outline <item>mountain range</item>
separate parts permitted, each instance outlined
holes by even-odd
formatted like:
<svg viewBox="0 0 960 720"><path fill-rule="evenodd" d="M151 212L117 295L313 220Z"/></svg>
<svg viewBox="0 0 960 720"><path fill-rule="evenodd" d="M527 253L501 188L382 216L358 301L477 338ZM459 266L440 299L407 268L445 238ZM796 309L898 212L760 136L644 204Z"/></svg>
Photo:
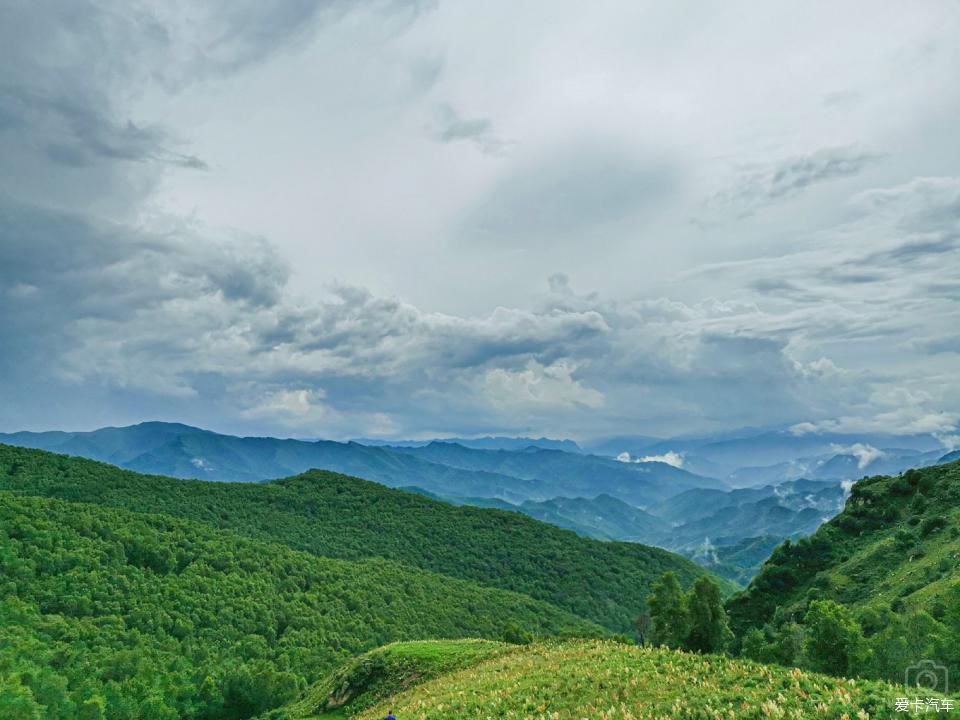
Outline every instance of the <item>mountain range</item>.
<svg viewBox="0 0 960 720"><path fill-rule="evenodd" d="M916 658L935 658L948 673L960 672L960 518L960 462L846 483L806 479L757 488L691 488L640 509L610 495L522 502L515 511L466 507L320 469L266 482L228 483L145 475L96 461L0 444L0 556L3 570L0 616L0 708L16 718L253 718L380 717L390 708L437 717L497 706L509 714L528 715L549 704L578 718L619 699L664 715L698 717L699 702L722 708L754 701L771 717L832 713L890 718L894 687L874 680L899 681ZM637 526L678 536L693 522L718 532L756 516L832 512L843 509L809 536L783 542L773 534L699 549L718 570L756 565L777 546L744 592L717 579L717 610L725 595L737 658L630 647L628 635L661 602L647 599L672 573L683 587L710 587L708 572L680 556L642 544L592 540L553 526L570 519L599 534ZM507 506L503 499L463 497L458 500ZM696 695L677 693L677 686L692 679ZM552 525L522 516L524 510L543 514ZM489 642L453 640L469 635Z"/></svg>
<svg viewBox="0 0 960 720"><path fill-rule="evenodd" d="M176 423L148 422L126 427L112 427L86 432L0 433L0 442L95 459L140 472L183 478L251 483L295 475L315 468L361 477L390 487L407 489L454 504L514 511L593 538L646 543L678 552L740 584L749 579L779 540L807 536L842 509L851 481L872 473L896 474L909 468L932 465L953 457L934 436L859 435L747 429L722 435L677 438L621 437L584 443L546 438L481 437L434 440L344 442L231 436Z"/></svg>
<svg viewBox="0 0 960 720"><path fill-rule="evenodd" d="M311 441L230 436L175 423L148 422L132 426L74 433L58 432L0 434L0 442L94 459L136 471L177 477L239 482L255 482L292 475L313 468L345 473L394 487L417 486L438 494L499 498L509 501L544 500L559 496L613 494L637 505L653 502L694 487L724 487L723 482L695 475L664 463L624 464L608 458L528 445L518 451L476 449L437 440L421 447L366 446L355 442Z"/></svg>
<svg viewBox="0 0 960 720"><path fill-rule="evenodd" d="M951 451L940 438L930 434L898 435L875 433L859 433L810 432L800 429L745 429L715 435L658 439L643 437L624 437L584 444L585 451L613 456L626 455L632 458L669 458L671 462L694 473L724 480L732 487L772 484L801 478L841 480L858 479L868 474L896 473L909 468L935 464Z"/></svg>

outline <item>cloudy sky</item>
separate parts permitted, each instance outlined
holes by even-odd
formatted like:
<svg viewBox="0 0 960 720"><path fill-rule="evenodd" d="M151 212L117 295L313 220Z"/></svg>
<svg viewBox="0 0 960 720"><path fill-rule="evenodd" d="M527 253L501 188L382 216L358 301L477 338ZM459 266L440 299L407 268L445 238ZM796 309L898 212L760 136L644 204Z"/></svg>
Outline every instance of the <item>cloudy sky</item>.
<svg viewBox="0 0 960 720"><path fill-rule="evenodd" d="M187 1L0 0L0 429L82 429L154 419L178 420L230 432L329 437L513 433L589 438L612 434L670 435L758 425L820 430L958 433L960 397L960 3L950 0L908 2L702 2L693 7L660 2L337 0L221 0Z"/></svg>

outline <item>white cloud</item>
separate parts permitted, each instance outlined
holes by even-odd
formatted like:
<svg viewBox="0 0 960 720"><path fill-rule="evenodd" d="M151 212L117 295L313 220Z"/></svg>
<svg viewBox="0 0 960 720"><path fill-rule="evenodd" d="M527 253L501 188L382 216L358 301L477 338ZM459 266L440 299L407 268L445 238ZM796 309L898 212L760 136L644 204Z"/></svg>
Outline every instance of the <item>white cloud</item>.
<svg viewBox="0 0 960 720"><path fill-rule="evenodd" d="M956 434L935 433L935 437L942 443L945 449L949 452L960 448L960 435Z"/></svg>
<svg viewBox="0 0 960 720"><path fill-rule="evenodd" d="M603 394L584 385L573 377L576 366L563 360L547 366L532 360L524 369L516 371L496 368L487 371L482 380L482 392L489 401L499 408L507 410L520 410L580 407L594 409L599 408L605 403Z"/></svg>
<svg viewBox="0 0 960 720"><path fill-rule="evenodd" d="M862 470L872 463L886 456L883 451L865 443L855 443L849 446L832 445L833 451L839 454L852 455L858 460L858 469Z"/></svg>
<svg viewBox="0 0 960 720"><path fill-rule="evenodd" d="M667 464L682 469L684 462L683 454L671 451L667 452L659 455L652 455L637 457L633 457L629 452L623 452L616 456L617 461L627 463L647 463L654 462Z"/></svg>

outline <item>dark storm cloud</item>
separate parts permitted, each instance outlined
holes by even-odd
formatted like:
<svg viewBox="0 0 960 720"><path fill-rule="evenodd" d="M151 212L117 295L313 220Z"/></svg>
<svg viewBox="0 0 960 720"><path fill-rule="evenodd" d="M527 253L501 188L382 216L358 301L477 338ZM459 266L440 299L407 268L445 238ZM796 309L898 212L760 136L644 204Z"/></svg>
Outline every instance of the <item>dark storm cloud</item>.
<svg viewBox="0 0 960 720"><path fill-rule="evenodd" d="M115 211L136 206L155 186L166 166L197 170L210 169L204 159L183 149L184 141L161 126L130 115L131 101L153 86L179 91L208 77L235 73L309 39L318 27L335 22L351 11L366 10L407 23L431 6L415 0L371 0L360 5L339 0L279 0L224 2L187 6L150 2L104 3L80 0L69 3L19 1L3 4L0 22L0 151L5 159L0 169L0 191L23 200L88 209L91 201Z"/></svg>
<svg viewBox="0 0 960 720"><path fill-rule="evenodd" d="M76 3L41 3L17 2L4 4L0 29L0 117L5 118L0 129L0 192L25 200L64 206L86 203L100 193L116 206L129 206L144 184L152 183L151 171L140 168L130 174L129 160L184 160L168 149L168 138L160 129L137 123L116 112L118 89L143 79L142 63L153 54L162 53L166 43L155 34L148 15L142 13L136 5L112 7L80 1Z"/></svg>
<svg viewBox="0 0 960 720"><path fill-rule="evenodd" d="M264 306L275 302L287 276L286 267L262 244L252 251L241 242L217 244L191 234L187 228L163 235L148 234L129 227L102 222L71 213L4 203L0 208L0 288L31 286L45 291L52 302L44 313L82 314L90 312L99 317L125 318L144 305L152 305L194 292L220 294L224 299Z"/></svg>
<svg viewBox="0 0 960 720"><path fill-rule="evenodd" d="M509 384L551 389L539 402L547 406L596 398L572 379L573 366L557 362L561 356L572 355L609 329L597 311L533 312L501 309L482 319L423 312L398 300L378 298L359 288L339 287L328 302L300 306L286 299L287 268L263 242L236 236L217 243L182 225L159 234L47 209L4 204L0 213L0 294L6 311L0 319L0 336L21 339L0 349L3 383L12 397L43 393L65 386L101 388L102 397L120 392L151 407L184 407L183 403L204 403L223 409L225 387L234 413L263 422L337 422L355 432L370 426L371 407L401 415L434 413L438 421L449 404L442 393L459 393L465 406L485 407L480 398L488 372ZM14 402L0 410L0 423L13 423L21 412ZM427 392L421 403L410 406L410 398ZM89 401L90 392L68 394Z"/></svg>

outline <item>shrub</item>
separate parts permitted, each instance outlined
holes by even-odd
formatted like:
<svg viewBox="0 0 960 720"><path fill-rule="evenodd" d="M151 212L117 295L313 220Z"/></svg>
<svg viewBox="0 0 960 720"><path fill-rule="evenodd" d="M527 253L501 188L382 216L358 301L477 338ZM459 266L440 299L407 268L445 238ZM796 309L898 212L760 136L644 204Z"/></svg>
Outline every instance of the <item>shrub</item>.
<svg viewBox="0 0 960 720"><path fill-rule="evenodd" d="M947 519L941 516L935 516L925 519L920 526L920 532L921 536L927 536L934 532L947 526Z"/></svg>

